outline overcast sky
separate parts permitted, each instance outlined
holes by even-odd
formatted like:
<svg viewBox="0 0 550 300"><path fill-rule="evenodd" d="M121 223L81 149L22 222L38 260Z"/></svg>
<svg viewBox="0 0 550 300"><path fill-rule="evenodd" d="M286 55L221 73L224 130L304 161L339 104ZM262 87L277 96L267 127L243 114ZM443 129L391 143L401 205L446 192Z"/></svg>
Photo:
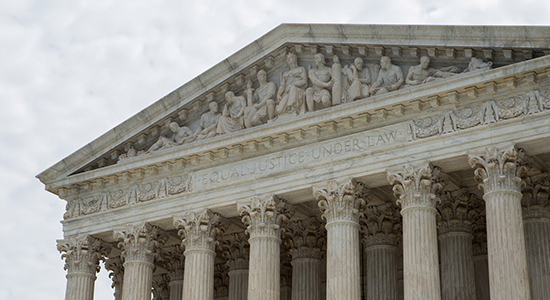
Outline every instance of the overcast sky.
<svg viewBox="0 0 550 300"><path fill-rule="evenodd" d="M43 186L34 176L84 145L282 23L429 24L516 25L548 25L550 21L550 1L535 0L462 0L453 5L441 0L332 1L258 0L254 1L174 0L1 0L0 8L0 300L18 300L23 299L58 300L64 298L66 280L62 261L56 249L56 239L62 238L61 220L66 202L44 191ZM95 299L113 299L109 280L104 269L98 276Z"/></svg>

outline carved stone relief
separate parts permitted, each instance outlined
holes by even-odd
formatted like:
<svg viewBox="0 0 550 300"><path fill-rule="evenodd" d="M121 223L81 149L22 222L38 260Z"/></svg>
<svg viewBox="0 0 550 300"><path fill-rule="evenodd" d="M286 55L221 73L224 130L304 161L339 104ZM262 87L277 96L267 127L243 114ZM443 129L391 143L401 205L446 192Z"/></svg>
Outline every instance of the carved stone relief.
<svg viewBox="0 0 550 300"><path fill-rule="evenodd" d="M510 119L525 115L534 114L550 109L550 90L535 90L522 95L499 100L491 100L483 103L457 109L434 116L412 120L409 124L413 139L420 139L443 134L482 125L498 122L502 120Z"/></svg>
<svg viewBox="0 0 550 300"><path fill-rule="evenodd" d="M192 174L186 174L171 177L158 179L157 181L135 184L127 188L114 190L67 201L66 212L64 215L65 220L74 218L82 215L86 215L117 208L125 206L172 196L191 191L192 187L193 178Z"/></svg>

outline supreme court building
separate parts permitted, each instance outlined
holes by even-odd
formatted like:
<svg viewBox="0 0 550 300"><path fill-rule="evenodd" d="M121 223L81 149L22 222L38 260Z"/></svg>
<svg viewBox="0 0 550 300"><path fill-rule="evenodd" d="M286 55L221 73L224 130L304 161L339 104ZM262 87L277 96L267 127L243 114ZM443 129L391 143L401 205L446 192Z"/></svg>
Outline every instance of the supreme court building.
<svg viewBox="0 0 550 300"><path fill-rule="evenodd" d="M358 300L363 296L370 300L529 300L550 300L550 63L550 27L331 25L281 25L38 175L47 190L67 202L63 223L64 238L57 241L67 272L66 300L92 300L97 270L103 266L111 272L115 300L245 300Z"/></svg>

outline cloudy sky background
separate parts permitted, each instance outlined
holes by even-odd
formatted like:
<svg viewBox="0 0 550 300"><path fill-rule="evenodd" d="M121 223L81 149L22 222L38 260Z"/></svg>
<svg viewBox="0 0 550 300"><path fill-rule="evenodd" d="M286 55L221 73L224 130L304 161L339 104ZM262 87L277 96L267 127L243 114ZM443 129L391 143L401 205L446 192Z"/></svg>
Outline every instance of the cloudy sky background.
<svg viewBox="0 0 550 300"><path fill-rule="evenodd" d="M55 196L44 191L44 187L34 176L191 79L282 23L433 24L514 25L550 25L550 1L462 0L457 5L438 0L334 1L313 1L263 0L258 1L172 0L145 1L141 0L1 0L0 6L0 300L38 299L45 300L63 300L66 280L62 262L56 248L56 239L62 238L61 221L65 204ZM98 276L95 299L112 299L110 282L104 269Z"/></svg>

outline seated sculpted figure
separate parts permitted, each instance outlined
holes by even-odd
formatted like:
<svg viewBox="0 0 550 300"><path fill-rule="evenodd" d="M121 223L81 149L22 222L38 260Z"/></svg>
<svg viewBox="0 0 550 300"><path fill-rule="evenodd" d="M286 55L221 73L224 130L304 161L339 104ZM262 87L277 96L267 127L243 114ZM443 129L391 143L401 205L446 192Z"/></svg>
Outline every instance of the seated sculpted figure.
<svg viewBox="0 0 550 300"><path fill-rule="evenodd" d="M376 81L374 82L369 91L370 91L371 95L376 95L385 93L397 90L403 85L404 81L404 76L402 71L400 67L393 65L390 58L386 56L382 56L380 60L380 70Z"/></svg>
<svg viewBox="0 0 550 300"><path fill-rule="evenodd" d="M456 66L447 67L439 69L429 67L430 63L430 59L427 55L420 58L420 64L415 66L410 67L406 79L406 86L413 86L433 81L439 78L446 78L457 74L458 70Z"/></svg>
<svg viewBox="0 0 550 300"><path fill-rule="evenodd" d="M192 142L195 138L192 131L186 126L180 126L175 122L171 122L169 126L170 130L172 133L171 137L169 138L165 136L161 136L158 141L149 148L146 153L148 153L162 149L181 145L188 142Z"/></svg>
<svg viewBox="0 0 550 300"><path fill-rule="evenodd" d="M307 108L309 112L315 111L314 110L315 103L321 103L325 107L329 107L332 103L331 98L331 94L330 90L333 84L332 75L332 69L325 65L325 58L323 54L319 53L314 55L316 67L309 71L309 78L313 84L313 86L306 89L306 98Z"/></svg>
<svg viewBox="0 0 550 300"><path fill-rule="evenodd" d="M305 93L305 89L307 86L307 78L308 80L306 69L297 65L297 56L293 53L287 53L287 62L290 69L282 73L281 78L280 85L277 96L278 103L276 107L276 114L279 115L293 112L298 113L305 113L305 105L304 101Z"/></svg>
<svg viewBox="0 0 550 300"><path fill-rule="evenodd" d="M262 124L275 117L275 102L274 100L277 89L275 83L267 81L267 74L263 69L257 72L257 78L260 85L255 91L252 87L252 83L250 80L247 84L247 107L245 110L244 118L245 122L245 127L248 128Z"/></svg>
<svg viewBox="0 0 550 300"><path fill-rule="evenodd" d="M209 104L209 111L203 114L199 122L199 126L195 132L196 140L201 140L207 138L213 137L215 136L219 118L220 118L218 103L212 100Z"/></svg>
<svg viewBox="0 0 550 300"><path fill-rule="evenodd" d="M246 106L246 99L242 96L235 96L232 91L228 91L225 95L226 104L223 109L222 114L219 118L216 133L220 135L232 133L242 129L244 126L244 119L243 117Z"/></svg>
<svg viewBox="0 0 550 300"><path fill-rule="evenodd" d="M372 81L369 69L364 67L364 63L362 58L358 57L354 60L354 64L351 65L344 68L346 73L349 86L347 90L347 97L348 101L352 101L370 96L369 85Z"/></svg>
<svg viewBox="0 0 550 300"><path fill-rule="evenodd" d="M472 57L468 66L463 72L464 73L476 71L481 71L490 70L492 67L492 62L483 62L483 60L479 58Z"/></svg>

